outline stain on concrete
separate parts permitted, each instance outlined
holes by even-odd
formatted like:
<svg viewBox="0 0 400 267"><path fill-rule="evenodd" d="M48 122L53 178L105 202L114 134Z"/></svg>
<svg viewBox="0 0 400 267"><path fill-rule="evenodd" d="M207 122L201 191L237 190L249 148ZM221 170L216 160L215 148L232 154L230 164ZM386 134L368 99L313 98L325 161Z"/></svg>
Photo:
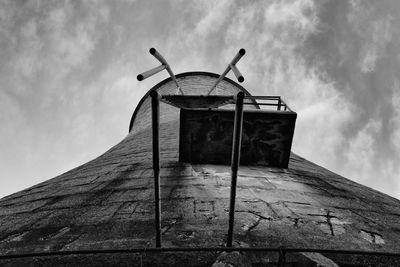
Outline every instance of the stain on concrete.
<svg viewBox="0 0 400 267"><path fill-rule="evenodd" d="M70 228L68 227L64 227L50 234L40 238L38 239L44 241L51 239L55 239L62 236L63 235L69 231L70 231Z"/></svg>
<svg viewBox="0 0 400 267"><path fill-rule="evenodd" d="M30 232L28 231L23 231L23 232L12 234L8 236L7 237L0 241L0 245L1 243L16 242L23 241L24 237Z"/></svg>
<svg viewBox="0 0 400 267"><path fill-rule="evenodd" d="M167 233L178 221L179 220L183 220L180 218L171 218L173 219L169 219L163 222L163 226L161 228L161 234L163 235Z"/></svg>
<svg viewBox="0 0 400 267"><path fill-rule="evenodd" d="M187 241L193 239L195 236L195 232L191 230L186 230L188 231L183 231L178 233L177 236L178 239L182 241Z"/></svg>
<svg viewBox="0 0 400 267"><path fill-rule="evenodd" d="M344 221L340 220L337 216L333 215L332 211L327 210L325 214L308 214L309 216L316 217L321 217L324 219L315 221L317 225L319 225L321 230L327 234L332 236L336 236L345 233L346 231L343 225L350 224L349 222Z"/></svg>
<svg viewBox="0 0 400 267"><path fill-rule="evenodd" d="M238 252L222 252L218 257L211 267L250 267L252 266L249 260L245 255Z"/></svg>
<svg viewBox="0 0 400 267"><path fill-rule="evenodd" d="M381 244L379 245L385 244L385 242L382 236L378 233L370 231L364 230L362 229L360 232L361 237L369 242L373 244Z"/></svg>

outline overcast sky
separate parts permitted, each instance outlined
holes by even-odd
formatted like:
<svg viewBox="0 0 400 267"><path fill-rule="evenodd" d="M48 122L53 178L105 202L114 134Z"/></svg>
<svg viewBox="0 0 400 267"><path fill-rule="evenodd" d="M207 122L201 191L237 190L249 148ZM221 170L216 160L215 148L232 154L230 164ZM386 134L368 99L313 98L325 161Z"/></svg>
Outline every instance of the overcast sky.
<svg viewBox="0 0 400 267"><path fill-rule="evenodd" d="M282 1L183 1L105 1L33 1L0 0L0 197L7 195L58 175L100 155L127 135L130 117L143 94L154 85L168 76L165 71L142 82L136 81L136 74L160 64L147 52L150 47L156 47L167 60L175 73L198 70L221 73L238 50L243 47L247 52L238 65L245 78L244 87L255 95L281 95L298 114L293 147L294 152L346 177L400 199L400 0L360 1L314 0Z"/></svg>

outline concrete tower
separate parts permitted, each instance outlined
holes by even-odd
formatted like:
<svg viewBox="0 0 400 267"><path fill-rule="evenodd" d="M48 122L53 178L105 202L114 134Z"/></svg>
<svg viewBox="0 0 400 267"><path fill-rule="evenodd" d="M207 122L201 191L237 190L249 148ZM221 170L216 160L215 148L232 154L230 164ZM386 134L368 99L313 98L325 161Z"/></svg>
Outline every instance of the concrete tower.
<svg viewBox="0 0 400 267"><path fill-rule="evenodd" d="M377 266L399 265L400 248L400 201L331 172L290 152L296 114L278 97L253 97L242 87L228 78L222 78L210 96L206 96L220 75L203 72L188 72L166 79L150 89L137 106L130 121L129 134L119 143L99 157L66 173L0 200L0 266L48 266L61 265L92 266L253 266ZM241 146L241 163L237 173L237 185L231 183L236 171L231 167L232 143L237 137L234 127L235 113L242 92L244 94L243 131ZM152 112L152 101L156 104L161 100L159 104L159 137L151 124L157 113ZM157 174L153 137L159 141L159 185ZM276 101L272 109L260 109L260 99ZM176 81L184 95L176 96ZM232 191L234 201L232 210Z"/></svg>

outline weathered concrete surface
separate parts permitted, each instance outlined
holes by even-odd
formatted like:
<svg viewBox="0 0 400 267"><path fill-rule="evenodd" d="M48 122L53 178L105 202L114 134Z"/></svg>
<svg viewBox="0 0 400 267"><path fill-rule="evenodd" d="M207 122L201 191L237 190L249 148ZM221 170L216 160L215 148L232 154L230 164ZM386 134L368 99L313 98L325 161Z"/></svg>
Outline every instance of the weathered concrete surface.
<svg viewBox="0 0 400 267"><path fill-rule="evenodd" d="M153 247L155 243L151 138L149 103L147 98L136 111L130 134L118 144L99 157L79 167L54 178L0 200L0 255L35 252L119 248L136 248ZM335 174L292 153L288 169L272 168L260 166L242 166L239 170L234 234L235 246L250 246L315 248L361 250L400 253L400 201ZM179 110L161 103L161 128L160 137L161 153L162 243L164 247L189 247L220 246L225 243L227 231L230 183L230 167L225 165L195 165L178 162ZM76 264L84 266L98 265L163 266L210 266L217 260L218 253L163 253L157 257L147 253L123 255L81 255L0 261L0 265L19 266L23 264L33 265ZM216 77L197 74L177 77L184 91L198 94L210 88ZM217 91L225 94L237 92L241 88L228 80L224 80ZM264 255L251 257L253 262L267 265L269 261L276 262L276 256L265 260ZM175 90L173 83L168 81L155 88L163 93ZM361 262L359 257L342 256L334 261ZM381 258L371 259L378 265Z"/></svg>
<svg viewBox="0 0 400 267"><path fill-rule="evenodd" d="M222 252L218 257L211 267L251 267L250 259L248 259L245 255L245 254L235 251L233 252L228 253L226 252Z"/></svg>

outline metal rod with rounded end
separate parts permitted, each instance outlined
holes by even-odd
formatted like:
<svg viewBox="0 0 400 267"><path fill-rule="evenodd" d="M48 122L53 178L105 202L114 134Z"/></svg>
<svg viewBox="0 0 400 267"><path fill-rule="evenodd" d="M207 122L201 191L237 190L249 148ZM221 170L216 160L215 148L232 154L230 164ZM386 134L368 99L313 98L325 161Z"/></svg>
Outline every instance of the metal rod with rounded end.
<svg viewBox="0 0 400 267"><path fill-rule="evenodd" d="M229 217L229 225L227 241L227 247L232 247L233 235L234 222L235 206L236 193L237 179L237 175L240 162L240 155L242 134L243 118L243 107L244 93L240 91L235 97L236 102L234 123L233 142L232 148L231 169L231 177L232 175L231 182L230 200Z"/></svg>
<svg viewBox="0 0 400 267"><path fill-rule="evenodd" d="M236 65L230 65L230 67L237 79L241 84L244 80L244 78L240 72L237 68Z"/></svg>
<svg viewBox="0 0 400 267"><path fill-rule="evenodd" d="M166 69L172 79L175 83L177 87L179 92L183 95L184 94L181 88L180 87L178 82L172 70L167 62L158 51L154 48L150 48L149 52L152 55L161 63L161 65L150 70L142 73L137 76L137 80L141 81L165 69Z"/></svg>
<svg viewBox="0 0 400 267"><path fill-rule="evenodd" d="M234 65L240 60L242 56L244 56L246 52L244 48L241 48L237 54L236 54L234 58L231 62L230 65Z"/></svg>
<svg viewBox="0 0 400 267"><path fill-rule="evenodd" d="M165 65L161 65L159 66L154 68L148 71L142 73L137 76L137 80L140 81L141 81L161 71L165 69L166 67Z"/></svg>
<svg viewBox="0 0 400 267"><path fill-rule="evenodd" d="M165 65L165 67L167 71L178 88L178 89L182 95L183 93L183 92L180 87L178 82L172 70L167 62L162 56L155 48L152 48L148 51L159 61L160 61L161 64Z"/></svg>
<svg viewBox="0 0 400 267"><path fill-rule="evenodd" d="M232 68L230 67L235 66L235 70L233 70L234 72L237 71L235 74L238 79L240 83L241 82L245 80L238 70L235 65L241 58L246 53L245 49L241 48L237 54L235 56L223 73L220 75L218 79L213 85L207 94L208 95L212 94L211 93L217 86L220 82L227 74ZM237 75L236 75L238 72L239 76ZM241 78L240 80L239 78L240 76Z"/></svg>
<svg viewBox="0 0 400 267"><path fill-rule="evenodd" d="M150 92L152 107L152 133L153 155L153 163L154 179L155 213L156 242L156 247L159 248L161 247L161 211L160 188L160 158L159 135L159 104L161 97L157 91L154 90Z"/></svg>
<svg viewBox="0 0 400 267"><path fill-rule="evenodd" d="M150 54L154 56L159 62L160 60L160 63L164 65L168 65L168 63L166 61L158 51L154 48L150 48L149 50Z"/></svg>

